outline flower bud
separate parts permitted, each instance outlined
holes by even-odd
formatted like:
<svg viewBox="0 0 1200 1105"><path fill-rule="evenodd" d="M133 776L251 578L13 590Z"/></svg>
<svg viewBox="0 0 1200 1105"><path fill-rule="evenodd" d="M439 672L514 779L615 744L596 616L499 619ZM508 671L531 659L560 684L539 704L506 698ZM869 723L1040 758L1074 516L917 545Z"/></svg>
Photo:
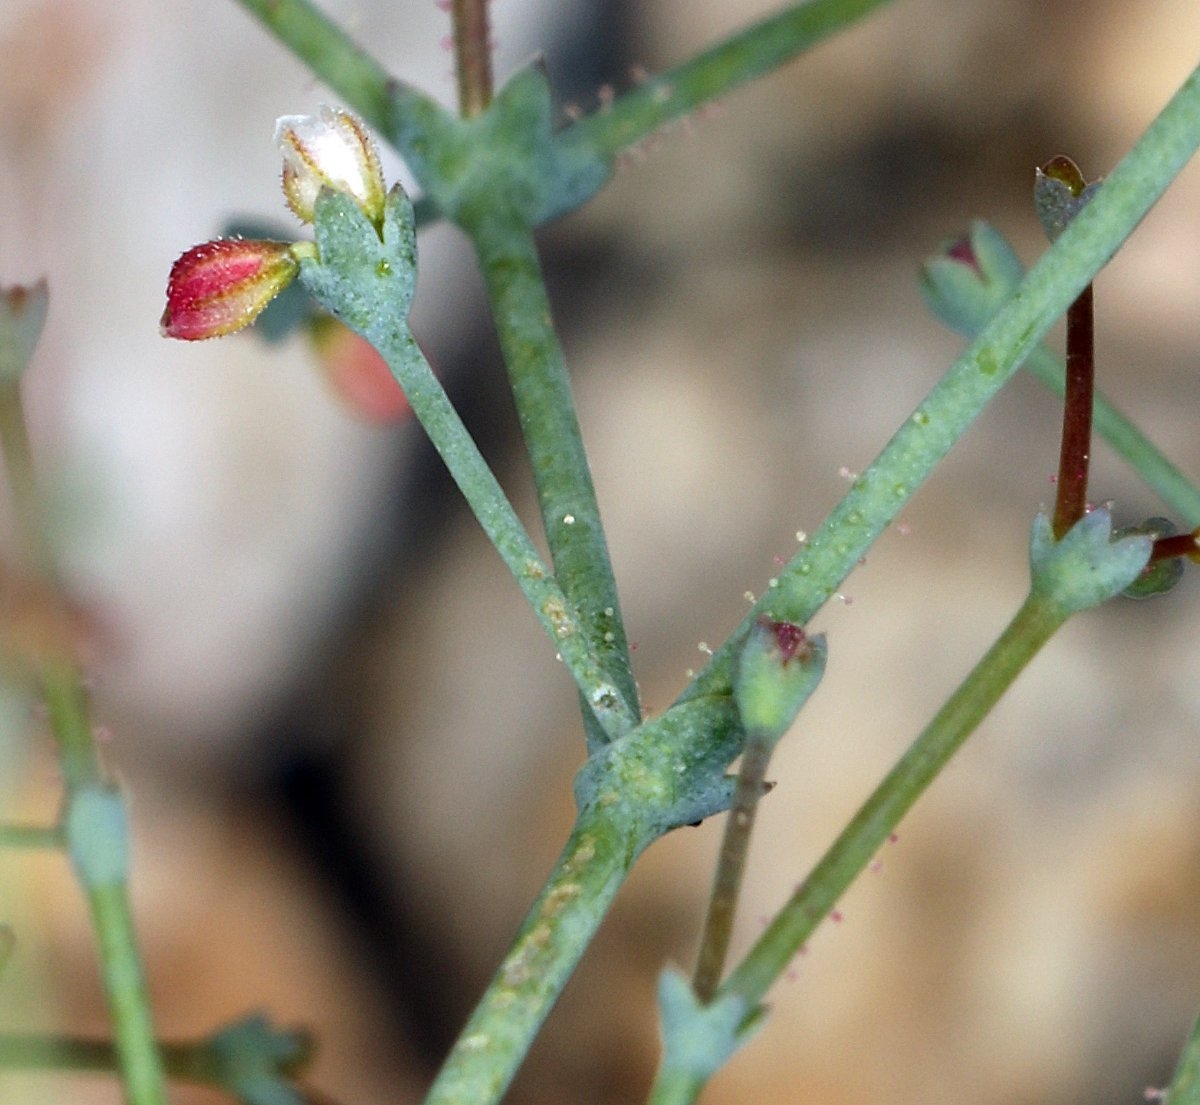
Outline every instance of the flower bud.
<svg viewBox="0 0 1200 1105"><path fill-rule="evenodd" d="M236 332L252 322L272 298L294 279L299 269L299 263L289 243L235 239L226 239L204 243L184 253L172 266L167 289L167 304L160 324L163 335L184 340L200 340Z"/></svg>
<svg viewBox="0 0 1200 1105"><path fill-rule="evenodd" d="M968 338L974 338L999 310L1019 285L1024 273L1023 265L1004 237L986 222L974 221L968 235L945 242L938 253L924 262L920 272L920 291L932 314L952 330Z"/></svg>
<svg viewBox="0 0 1200 1105"><path fill-rule="evenodd" d="M1073 160L1064 155L1058 155L1035 170L1034 202L1036 211L1049 240L1055 241L1075 215L1090 201L1101 182L1087 183Z"/></svg>
<svg viewBox="0 0 1200 1105"><path fill-rule="evenodd" d="M323 188L346 193L352 197L371 221L378 226L382 222L386 193L378 152L362 121L346 111L323 106L317 116L285 116L277 119L275 139L284 156L283 189L289 207L302 222L313 223L316 200Z"/></svg>
<svg viewBox="0 0 1200 1105"><path fill-rule="evenodd" d="M759 619L750 630L740 653L734 687L734 696L744 728L773 745L784 733L819 682L825 668L826 648L824 636L809 637L800 626L787 622L775 622L765 617Z"/></svg>
<svg viewBox="0 0 1200 1105"><path fill-rule="evenodd" d="M1156 558L1152 552L1151 560L1136 579L1122 592L1126 597L1140 599L1164 593L1172 589L1182 578L1184 571L1183 561L1179 555ZM1119 530L1115 536L1119 538L1134 535L1147 535L1155 539L1156 549L1164 539L1175 537L1178 528L1168 518L1152 517L1139 524Z"/></svg>
<svg viewBox="0 0 1200 1105"><path fill-rule="evenodd" d="M44 324L48 302L48 293L45 279L31 286L16 286L0 289L0 383L9 384L17 382L31 358Z"/></svg>

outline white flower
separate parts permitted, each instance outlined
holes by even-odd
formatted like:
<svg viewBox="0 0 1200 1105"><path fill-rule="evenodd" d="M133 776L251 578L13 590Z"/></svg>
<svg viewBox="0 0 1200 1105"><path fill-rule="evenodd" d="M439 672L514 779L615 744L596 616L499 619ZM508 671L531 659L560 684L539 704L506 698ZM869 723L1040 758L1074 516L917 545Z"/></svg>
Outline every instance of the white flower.
<svg viewBox="0 0 1200 1105"><path fill-rule="evenodd" d="M316 199L323 187L349 194L376 225L382 222L386 193L378 153L361 119L341 109L322 106L317 116L282 116L276 123L275 139L284 156L283 189L289 208L304 222L313 222Z"/></svg>

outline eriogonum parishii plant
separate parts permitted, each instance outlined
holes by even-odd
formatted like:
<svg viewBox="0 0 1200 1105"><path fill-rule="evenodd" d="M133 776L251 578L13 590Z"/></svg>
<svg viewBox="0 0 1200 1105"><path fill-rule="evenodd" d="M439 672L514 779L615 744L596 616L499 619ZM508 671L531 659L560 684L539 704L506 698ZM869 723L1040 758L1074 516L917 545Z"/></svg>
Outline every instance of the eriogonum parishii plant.
<svg viewBox="0 0 1200 1105"><path fill-rule="evenodd" d="M559 127L548 75L536 63L493 89L483 0L455 0L451 5L461 104L457 115L394 77L305 0L242 0L350 106L278 121L285 198L314 241L222 238L184 252L169 273L163 333L186 341L226 336L250 324L293 283L385 363L548 637L579 699L584 760L573 785L577 819L525 922L428 1093L428 1105L485 1105L499 1100L626 876L645 848L677 827L730 814L693 981L664 970L659 989L663 1057L649 1099L656 1105L694 1102L714 1073L764 1021L767 991L906 813L1033 657L1070 618L1125 593L1165 592L1184 558L1196 561L1200 495L1134 426L1094 391L1091 283L1200 144L1200 69L1188 80L1104 183L1088 184L1065 157L1039 170L1036 203L1052 245L1027 273L999 233L980 221L924 265L920 284L932 310L971 342L757 599L743 621L664 711L644 717L598 503L533 237L536 227L587 202L607 182L617 157L662 126L782 63L878 6L882 0L818 0L785 9L570 125ZM1023 364L1065 396L1056 509L1031 525L1028 592L1010 622L735 966L725 966L750 837L770 755L819 685L831 644L807 625L968 428ZM162 1045L155 1035L128 897L128 830L124 796L93 744L79 666L66 647L38 660L34 674L61 748L65 795L62 821L39 835L8 826L1 839L10 844L66 847L93 908L116 1042L0 1039L0 1060L28 1065L118 1067L130 1105L160 1105L167 1075L204 1081L254 1105L296 1105L306 1099L294 1080L309 1053L304 1040L251 1018L193 1044ZM533 471L548 557L540 552L428 364L409 324L417 274L417 225L440 217L468 236L479 260ZM29 540L28 568L54 587L53 555L41 543L18 387L45 308L37 290L8 292L0 310L0 429ZM1160 519L1115 533L1109 508L1088 505L1088 458L1094 429L1184 518L1182 536ZM386 187L369 124L403 155L422 193L415 207L401 186ZM1193 1035L1171 1095L1192 1101L1200 1035ZM1069 317L1065 368L1040 342L1062 315Z"/></svg>

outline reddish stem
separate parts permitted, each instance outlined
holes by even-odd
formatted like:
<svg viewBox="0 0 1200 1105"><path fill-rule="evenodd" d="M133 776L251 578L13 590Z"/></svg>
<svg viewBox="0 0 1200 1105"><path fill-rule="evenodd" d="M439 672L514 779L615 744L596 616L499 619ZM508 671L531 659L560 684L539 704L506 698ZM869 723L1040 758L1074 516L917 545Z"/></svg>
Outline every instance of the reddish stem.
<svg viewBox="0 0 1200 1105"><path fill-rule="evenodd" d="M1053 529L1056 539L1060 539L1086 514L1094 390L1094 346L1093 289L1090 283L1067 311L1067 327L1066 382L1062 438Z"/></svg>
<svg viewBox="0 0 1200 1105"><path fill-rule="evenodd" d="M1187 556L1193 559L1200 558L1200 539L1196 533L1185 533L1159 538L1154 542L1150 558L1151 563L1175 557Z"/></svg>
<svg viewBox="0 0 1200 1105"><path fill-rule="evenodd" d="M491 102L493 89L490 31L486 0L452 0L453 36L461 114L466 118L481 114Z"/></svg>

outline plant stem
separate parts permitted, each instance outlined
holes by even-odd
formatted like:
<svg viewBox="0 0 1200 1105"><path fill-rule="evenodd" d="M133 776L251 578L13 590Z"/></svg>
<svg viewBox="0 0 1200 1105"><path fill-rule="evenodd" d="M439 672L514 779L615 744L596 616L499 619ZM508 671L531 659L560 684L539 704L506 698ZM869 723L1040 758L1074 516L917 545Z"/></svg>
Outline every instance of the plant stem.
<svg viewBox="0 0 1200 1105"><path fill-rule="evenodd" d="M134 925L128 892L124 883L89 887L88 896L94 923L99 939L102 970L115 1030L126 1099L132 1105L166 1105L163 1062L158 1049L143 969L134 934Z"/></svg>
<svg viewBox="0 0 1200 1105"><path fill-rule="evenodd" d="M8 848L29 850L62 848L64 841L62 831L58 826L33 826L10 824L0 824L0 848Z"/></svg>
<svg viewBox="0 0 1200 1105"><path fill-rule="evenodd" d="M155 1040L147 990L125 882L84 887L99 945L103 974L120 1055L125 1098L129 1105L166 1105L162 1067ZM82 788L108 783L96 750L86 694L78 665L65 649L55 648L38 658L40 683L58 745L68 800ZM35 477L28 432L18 385L14 381L0 387L0 438L16 514L20 522L26 571L37 576L51 593L57 593L57 578Z"/></svg>
<svg viewBox="0 0 1200 1105"><path fill-rule="evenodd" d="M995 316L899 430L769 589L680 697L681 702L700 695L728 693L737 646L755 621L762 617L804 625L833 593L959 438L1125 240L1200 145L1200 69L1196 69L1088 203L1028 273L1010 301Z"/></svg>
<svg viewBox="0 0 1200 1105"><path fill-rule="evenodd" d="M574 403L564 355L553 326L551 310L532 233L518 218L492 206L465 222L478 254L536 485L544 527L558 581L578 613L584 633L612 683L618 688L635 723L640 717L637 690L606 539Z"/></svg>
<svg viewBox="0 0 1200 1105"><path fill-rule="evenodd" d="M1200 522L1200 491L1136 426L1098 391L1094 397L1093 416L1094 429L1164 502L1172 510L1178 513L1190 526ZM1065 368L1063 362L1044 345L1038 345L1024 366L1029 372L1061 397L1065 396Z"/></svg>
<svg viewBox="0 0 1200 1105"><path fill-rule="evenodd" d="M486 0L452 0L453 35L460 109L463 118L470 118L482 113L491 102L493 89L490 31Z"/></svg>
<svg viewBox="0 0 1200 1105"><path fill-rule="evenodd" d="M693 988L701 1002L708 1002L715 994L726 959L758 803L765 789L765 779L773 744L761 733L747 733L733 801L728 814L712 892L702 934Z"/></svg>
<svg viewBox="0 0 1200 1105"><path fill-rule="evenodd" d="M811 0L762 20L677 67L652 78L618 98L615 102L564 130L562 140L582 143L609 157L637 143L663 125L794 59L799 54L882 6L888 0Z"/></svg>
<svg viewBox="0 0 1200 1105"><path fill-rule="evenodd" d="M0 1034L0 1069L112 1073L119 1070L119 1057L113 1041L79 1037L26 1034ZM161 1041L159 1046L165 1072L171 1079L209 1085L221 1085L217 1074L219 1067L212 1054L210 1040L201 1039L194 1041Z"/></svg>
<svg viewBox="0 0 1200 1105"><path fill-rule="evenodd" d="M760 1003L769 988L840 897L895 830L898 823L1021 672L1068 617L1059 606L1030 595L1006 629L845 828L828 851L721 988L720 995L737 995L751 1008Z"/></svg>
<svg viewBox="0 0 1200 1105"><path fill-rule="evenodd" d="M1094 320L1093 285L1089 284L1067 310L1067 349L1063 424L1053 527L1055 537L1060 540L1086 512L1094 395Z"/></svg>
<svg viewBox="0 0 1200 1105"><path fill-rule="evenodd" d="M593 644L593 635L585 628L594 623L594 609L587 623L542 560L495 477L407 329L399 330L386 319L381 319L364 333L388 363L404 390L411 407L487 535L516 580L556 648L603 733L612 740L636 725L635 710L608 674L609 667Z"/></svg>
<svg viewBox="0 0 1200 1105"><path fill-rule="evenodd" d="M583 810L551 877L529 913L501 967L465 1027L425 1099L425 1105L489 1105L500 1100L554 1002L602 920L610 904L644 844L636 830L623 825L606 810L594 808Z"/></svg>
<svg viewBox="0 0 1200 1105"><path fill-rule="evenodd" d="M1192 532L1158 538L1154 543L1150 559L1151 563L1166 559L1184 556L1195 557L1200 549L1200 543L1197 539L1197 534Z"/></svg>

